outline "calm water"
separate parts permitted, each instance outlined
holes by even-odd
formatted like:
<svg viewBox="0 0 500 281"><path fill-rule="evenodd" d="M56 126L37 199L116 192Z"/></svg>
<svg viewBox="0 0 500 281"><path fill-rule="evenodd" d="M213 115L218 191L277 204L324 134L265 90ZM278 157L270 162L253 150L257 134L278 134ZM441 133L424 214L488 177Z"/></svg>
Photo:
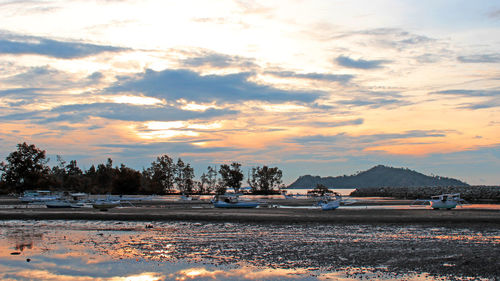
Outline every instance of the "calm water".
<svg viewBox="0 0 500 281"><path fill-rule="evenodd" d="M444 248L442 259L430 259L431 270L437 261L439 267L450 268L457 266L453 257L473 248L495 250L500 244L500 230L449 229L441 227L429 228L418 226L399 227L393 226L340 225L267 225L218 223L184 223L57 221L0 221L0 280L7 280L320 280L357 280L364 279L401 280L457 280L452 276L442 276L408 270L406 261L398 258L397 248L406 256L408 247L418 246L426 251L435 247ZM359 266L368 262L375 266ZM419 258L426 260L427 255ZM384 254L383 249L390 250Z"/></svg>

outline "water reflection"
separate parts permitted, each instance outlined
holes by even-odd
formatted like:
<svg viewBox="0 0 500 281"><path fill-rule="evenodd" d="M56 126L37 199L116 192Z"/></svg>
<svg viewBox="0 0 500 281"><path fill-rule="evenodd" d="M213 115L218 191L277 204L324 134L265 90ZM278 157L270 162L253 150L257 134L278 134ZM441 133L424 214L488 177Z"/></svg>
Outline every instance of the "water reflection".
<svg viewBox="0 0 500 281"><path fill-rule="evenodd" d="M0 280L219 280L360 280L358 278L392 280L432 280L447 277L439 276L438 272L449 272L453 278L465 273L459 265L481 263L485 266L496 266L495 262L488 260L487 250L498 249L500 233L498 229L482 229L410 226L404 227L385 225L271 225L216 223L175 223L63 221L31 222L12 221L0 223ZM479 261L473 256L469 258L471 252L479 254ZM431 271L438 276L426 274L425 270ZM14 251L19 251L19 255L9 255ZM412 272L418 266L422 272Z"/></svg>

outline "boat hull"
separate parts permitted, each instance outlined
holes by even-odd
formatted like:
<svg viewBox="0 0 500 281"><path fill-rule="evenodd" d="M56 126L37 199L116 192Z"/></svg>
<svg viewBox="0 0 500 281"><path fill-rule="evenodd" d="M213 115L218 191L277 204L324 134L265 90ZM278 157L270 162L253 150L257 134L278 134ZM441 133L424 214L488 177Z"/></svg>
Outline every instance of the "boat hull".
<svg viewBox="0 0 500 281"><path fill-rule="evenodd" d="M259 203L257 202L235 202L235 203L220 201L216 201L218 202L213 202L213 206L217 208L255 208L259 206Z"/></svg>
<svg viewBox="0 0 500 281"><path fill-rule="evenodd" d="M451 200L441 201L443 200L431 200L430 203L431 208L436 209L450 209L455 208L458 204L458 202Z"/></svg>
<svg viewBox="0 0 500 281"><path fill-rule="evenodd" d="M102 211L106 211L109 209L116 207L121 203L119 202L115 202L112 201L108 202L96 202L92 204L93 208L98 209Z"/></svg>
<svg viewBox="0 0 500 281"><path fill-rule="evenodd" d="M335 201L331 201L331 202L324 203L320 205L322 209L322 210L326 211L330 210L334 210L338 208L340 206L340 202Z"/></svg>
<svg viewBox="0 0 500 281"><path fill-rule="evenodd" d="M52 202L46 202L45 204L47 208L71 208L73 207L71 203L62 201L58 202L59 201L56 201Z"/></svg>

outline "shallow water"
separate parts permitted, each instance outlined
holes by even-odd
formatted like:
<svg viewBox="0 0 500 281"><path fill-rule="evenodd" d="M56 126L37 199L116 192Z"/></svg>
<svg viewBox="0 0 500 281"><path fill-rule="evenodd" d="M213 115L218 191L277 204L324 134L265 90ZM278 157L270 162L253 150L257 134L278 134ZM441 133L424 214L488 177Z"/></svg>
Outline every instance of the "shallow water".
<svg viewBox="0 0 500 281"><path fill-rule="evenodd" d="M500 229L482 229L385 225L381 226L365 225L273 225L222 223L143 222L51 221L0 221L0 280L340 280L380 279L385 280L454 280L467 277L493 277L464 271L458 266L465 261L464 256L471 251L478 253L485 252L480 261L485 266L497 266L496 261L488 261L487 250L497 258L500 241ZM472 258L469 263L477 262Z"/></svg>

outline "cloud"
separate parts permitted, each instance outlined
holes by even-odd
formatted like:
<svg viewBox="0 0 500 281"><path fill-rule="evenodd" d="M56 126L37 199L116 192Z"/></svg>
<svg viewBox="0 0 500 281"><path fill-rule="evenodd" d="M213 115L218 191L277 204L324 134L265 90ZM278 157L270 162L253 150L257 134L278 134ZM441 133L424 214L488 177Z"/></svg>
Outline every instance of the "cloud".
<svg viewBox="0 0 500 281"><path fill-rule="evenodd" d="M355 98L343 100L339 100L335 102L340 107L346 106L361 107L363 106L371 108L378 108L388 106L396 105L401 106L410 104L410 102L403 100L403 96L398 93L394 92L379 92L361 91L355 93Z"/></svg>
<svg viewBox="0 0 500 281"><path fill-rule="evenodd" d="M363 100L361 99L341 100L336 102L336 103L341 105L356 106L367 106L371 108L378 108L390 105L400 104L404 102L401 101L396 99L388 99L378 98L376 99Z"/></svg>
<svg viewBox="0 0 500 281"><path fill-rule="evenodd" d="M459 107L461 109L469 109L474 110L485 109L489 108L500 107L500 98L495 98L484 102L474 103L470 103L464 104Z"/></svg>
<svg viewBox="0 0 500 281"><path fill-rule="evenodd" d="M254 60L238 56L233 56L211 52L205 52L204 54L182 60L181 63L183 66L190 67L202 67L206 66L216 68L238 67L245 68L252 68L256 67Z"/></svg>
<svg viewBox="0 0 500 281"><path fill-rule="evenodd" d="M312 126L325 127L340 127L345 126L360 125L364 123L364 119L363 118L359 118L357 119L340 121L322 122L315 122L307 123Z"/></svg>
<svg viewBox="0 0 500 281"><path fill-rule="evenodd" d="M482 54L480 55L475 55L459 56L458 55L457 60L464 63L500 63L500 54Z"/></svg>
<svg viewBox="0 0 500 281"><path fill-rule="evenodd" d="M500 19L500 9L495 9L497 10L491 11L488 15L489 17L495 19Z"/></svg>
<svg viewBox="0 0 500 281"><path fill-rule="evenodd" d="M291 141L297 143L305 145L318 144L330 144L334 145L337 143L344 145L345 143L360 144L370 144L377 143L381 141L400 139L417 138L421 138L446 137L450 131L434 130L411 130L403 133L391 134L379 134L365 135L353 136L343 133L338 134L329 136L327 135L314 135L295 138L292 138Z"/></svg>
<svg viewBox="0 0 500 281"><path fill-rule="evenodd" d="M23 72L3 79L3 82L13 85L19 85L23 87L54 88L62 88L88 86L86 85L93 84L98 81L101 74L95 73L88 77L83 78L76 75L54 69L47 66L38 66L36 67L30 67Z"/></svg>
<svg viewBox="0 0 500 281"><path fill-rule="evenodd" d="M461 104L457 109L465 109L474 110L485 109L489 108L500 107L500 90L473 90L457 89L452 90L447 90L435 92L431 92L430 95L444 95L464 97L475 97L484 98L479 102L472 102Z"/></svg>
<svg viewBox="0 0 500 281"><path fill-rule="evenodd" d="M119 52L127 50L126 48L115 47L113 46L99 45L84 43L59 41L46 38L33 36L17 35L4 32L0 32L0 54L33 54L65 59L72 59L85 57L105 52Z"/></svg>
<svg viewBox="0 0 500 281"><path fill-rule="evenodd" d="M297 73L289 71L266 71L265 74L269 74L274 76L288 78L299 78L304 79L317 80L333 82L338 82L345 83L350 81L355 75L343 74L336 74L314 73Z"/></svg>
<svg viewBox="0 0 500 281"><path fill-rule="evenodd" d="M440 61L442 58L442 56L430 53L426 53L415 57L416 61L420 63L434 63Z"/></svg>
<svg viewBox="0 0 500 281"><path fill-rule="evenodd" d="M335 59L336 63L342 66L350 68L363 69L372 69L383 68L382 64L391 62L387 60L371 60L357 59L359 60L348 58L350 57L343 56L341 55Z"/></svg>
<svg viewBox="0 0 500 281"><path fill-rule="evenodd" d="M241 148L225 147L204 147L198 146L193 144L193 142L198 142L201 140L194 140L190 142L183 141L181 142L172 141L166 142L144 143L122 144L116 144L108 143L97 144L94 146L108 148L117 148L122 150L118 153L113 154L118 155L124 157L130 157L130 155L142 155L146 154L155 155L155 156L159 154L158 151L169 151L187 153L207 153L227 151L241 151Z"/></svg>
<svg viewBox="0 0 500 281"><path fill-rule="evenodd" d="M234 110L210 109L203 111L192 111L184 110L171 106L149 106L125 104L107 103L93 103L89 104L81 104L65 105L49 110L34 111L0 116L0 120L31 120L37 123L67 122L74 123L84 122L90 117L98 117L116 120L129 121L170 121L185 120L203 118L211 118L224 115L236 114L238 112Z"/></svg>
<svg viewBox="0 0 500 281"><path fill-rule="evenodd" d="M454 89L452 90L447 90L435 92L432 92L429 94L446 95L462 96L467 97L491 97L500 96L500 90L470 90L458 89Z"/></svg>
<svg viewBox="0 0 500 281"><path fill-rule="evenodd" d="M135 92L154 97L163 98L172 101L180 99L185 99L189 101L208 102L218 101L224 103L234 103L247 101L284 102L299 102L308 103L313 102L320 97L323 93L318 91L312 91L308 92L302 91L284 90L258 84L249 80L252 74L247 72L223 75L207 75L203 76L193 71L181 69L158 71L148 70L144 73L135 76L125 77L119 77L120 81L105 91L112 93L117 92Z"/></svg>
<svg viewBox="0 0 500 281"><path fill-rule="evenodd" d="M0 90L0 97L8 97L13 96L23 98L31 97L40 95L39 91L40 92L46 90L43 88L12 88L14 89L10 89Z"/></svg>
<svg viewBox="0 0 500 281"><path fill-rule="evenodd" d="M351 37L368 37L369 42L365 42L362 44L374 44L385 48L389 47L394 48L401 50L408 48L425 45L430 43L434 43L436 40L432 38L426 36L415 34L396 28L379 28L375 29L371 29L348 32L341 33L333 37L333 39L341 39Z"/></svg>

